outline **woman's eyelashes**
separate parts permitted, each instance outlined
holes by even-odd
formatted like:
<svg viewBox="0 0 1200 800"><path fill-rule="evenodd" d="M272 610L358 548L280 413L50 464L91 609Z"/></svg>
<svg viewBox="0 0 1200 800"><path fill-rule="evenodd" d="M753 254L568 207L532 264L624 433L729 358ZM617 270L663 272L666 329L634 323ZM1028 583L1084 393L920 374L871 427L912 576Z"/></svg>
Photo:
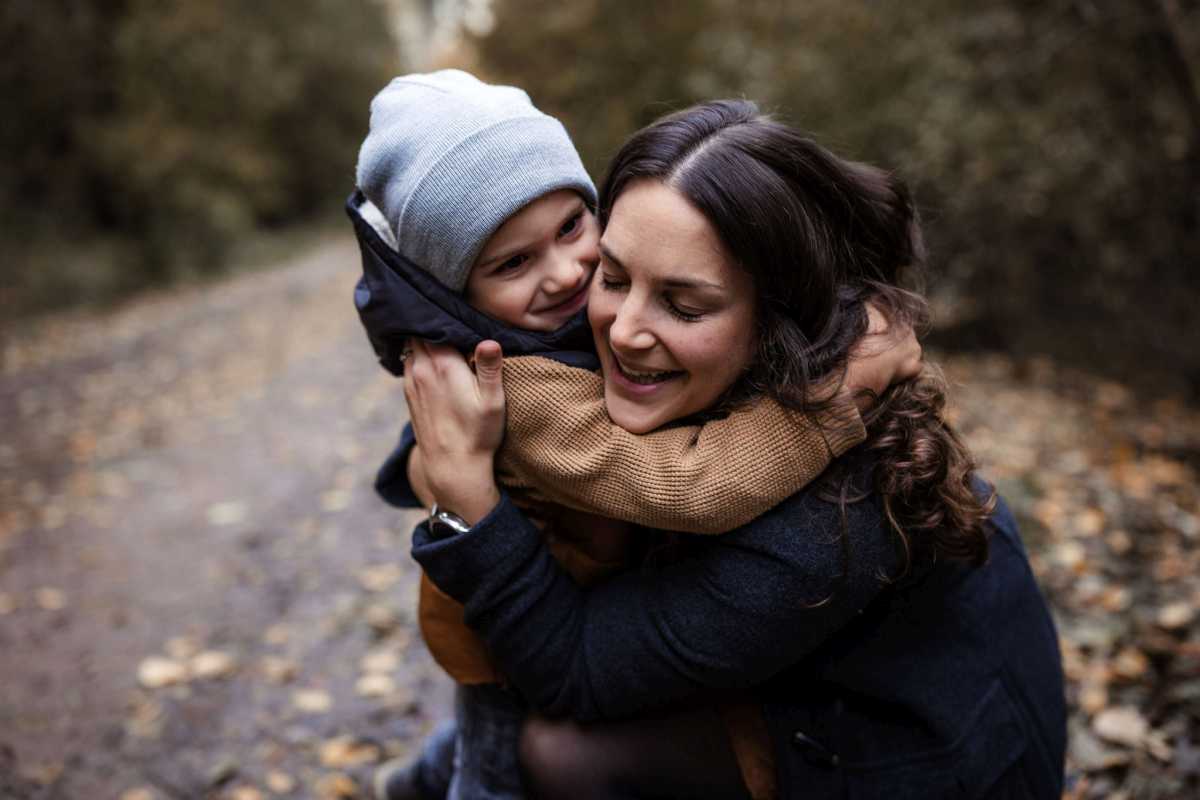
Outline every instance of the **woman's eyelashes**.
<svg viewBox="0 0 1200 800"><path fill-rule="evenodd" d="M609 291L618 291L627 285L627 282L601 269L599 277L602 288Z"/></svg>
<svg viewBox="0 0 1200 800"><path fill-rule="evenodd" d="M674 317L685 322L695 322L701 320L707 312L695 310L681 306L668 294L663 294L659 296L663 307ZM600 269L599 279L602 289L613 292L622 291L628 286L628 280Z"/></svg>
<svg viewBox="0 0 1200 800"><path fill-rule="evenodd" d="M664 297L664 302L669 312L675 317L685 322L696 322L703 318L703 312L689 311L679 306L669 298Z"/></svg>

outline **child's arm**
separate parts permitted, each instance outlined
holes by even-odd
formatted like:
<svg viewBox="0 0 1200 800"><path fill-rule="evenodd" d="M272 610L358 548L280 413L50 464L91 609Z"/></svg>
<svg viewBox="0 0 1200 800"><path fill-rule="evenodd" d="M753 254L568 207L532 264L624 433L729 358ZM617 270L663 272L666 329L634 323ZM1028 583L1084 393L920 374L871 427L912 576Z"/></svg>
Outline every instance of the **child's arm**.
<svg viewBox="0 0 1200 800"><path fill-rule="evenodd" d="M497 455L497 478L506 486L535 490L541 499L591 513L664 529L700 533L718 533L732 530L752 520L810 483L839 455L865 439L865 429L851 399L838 403L817 420L766 400L757 401L727 417L702 424L669 428L642 435L633 435L611 422L604 408L602 379L598 375L541 357L505 358L503 375L508 412L507 436Z"/></svg>

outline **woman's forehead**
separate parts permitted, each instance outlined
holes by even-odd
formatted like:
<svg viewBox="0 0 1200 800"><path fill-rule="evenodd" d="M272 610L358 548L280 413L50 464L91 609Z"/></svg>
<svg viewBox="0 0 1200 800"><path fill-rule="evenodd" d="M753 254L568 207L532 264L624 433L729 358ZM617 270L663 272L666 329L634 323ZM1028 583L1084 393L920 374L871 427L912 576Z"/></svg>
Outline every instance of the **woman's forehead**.
<svg viewBox="0 0 1200 800"><path fill-rule="evenodd" d="M738 272L714 228L701 212L676 190L657 180L639 180L630 184L615 201L602 240L602 250L608 258L626 271L643 273L660 282L698 282L729 286Z"/></svg>

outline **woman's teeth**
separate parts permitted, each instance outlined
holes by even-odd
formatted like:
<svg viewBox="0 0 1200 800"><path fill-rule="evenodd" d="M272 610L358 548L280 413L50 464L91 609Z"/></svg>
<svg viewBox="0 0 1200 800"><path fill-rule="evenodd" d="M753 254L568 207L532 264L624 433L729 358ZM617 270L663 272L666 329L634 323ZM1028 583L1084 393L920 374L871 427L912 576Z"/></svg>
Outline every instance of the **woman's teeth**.
<svg viewBox="0 0 1200 800"><path fill-rule="evenodd" d="M678 371L639 371L631 370L625 367L618 362L617 366L623 376L634 383L643 384L651 384L663 381L682 373Z"/></svg>

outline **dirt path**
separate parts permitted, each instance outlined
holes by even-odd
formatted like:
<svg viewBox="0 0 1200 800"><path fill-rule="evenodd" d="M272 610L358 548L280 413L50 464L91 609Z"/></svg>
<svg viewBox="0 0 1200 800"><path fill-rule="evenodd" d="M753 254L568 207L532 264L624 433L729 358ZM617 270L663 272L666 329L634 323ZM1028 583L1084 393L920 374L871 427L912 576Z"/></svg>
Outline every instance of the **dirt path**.
<svg viewBox="0 0 1200 800"><path fill-rule="evenodd" d="M447 694L421 646L411 646L415 568L406 556L411 518L386 509L370 492L371 473L392 445L405 415L400 388L374 364L349 300L358 255L351 240L339 240L314 249L285 270L245 275L225 284L142 301L104 316L54 320L6 346L0 389L0 514L0 748L35 796L115 798L139 786L159 797L201 797L214 785L269 787L295 782L299 797L337 788L339 772L362 778L377 754L402 752L445 705ZM153 690L139 685L139 669L151 655L166 659L144 682L172 684ZM192 675L173 675L184 664Z"/></svg>
<svg viewBox="0 0 1200 800"><path fill-rule="evenodd" d="M361 797L374 762L409 750L448 703L448 685L432 666L412 627L416 571L406 553L413 518L385 508L369 489L372 472L393 444L405 415L400 388L375 365L349 301L358 261L353 241L338 238L272 271L242 275L217 285L143 298L113 313L52 318L3 342L0 400L0 798ZM1001 356L951 358L948 371L959 384L953 410L973 448L1021 517L1035 565L1058 618L1070 685L1073 797L1174 798L1200 794L1200 491L1200 417L1179 403L1139 403L1128 390L1037 361L1018 365Z"/></svg>

